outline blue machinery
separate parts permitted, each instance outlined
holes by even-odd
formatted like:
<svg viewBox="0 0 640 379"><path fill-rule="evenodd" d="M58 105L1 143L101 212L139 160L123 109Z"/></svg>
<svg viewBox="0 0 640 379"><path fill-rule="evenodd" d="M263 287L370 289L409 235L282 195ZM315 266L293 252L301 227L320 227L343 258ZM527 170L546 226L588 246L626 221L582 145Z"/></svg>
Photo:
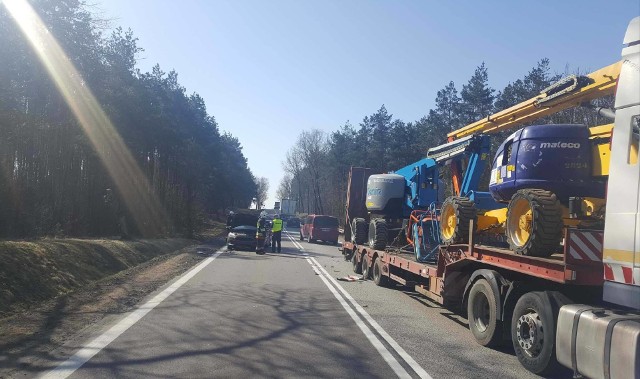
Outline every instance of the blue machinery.
<svg viewBox="0 0 640 379"><path fill-rule="evenodd" d="M467 197L475 203L478 209L490 210L504 207L492 198L489 192L476 191L490 155L490 137L486 135L476 135L467 137L430 149L427 154L427 158L394 172L405 177L410 191L403 206L409 209L410 214L407 229L407 241L413 246L416 260L420 262L428 262L437 260L438 247L441 243L439 219L442 188L439 188L439 167L448 164L456 164L461 165L461 161L466 157L468 158L459 196Z"/></svg>

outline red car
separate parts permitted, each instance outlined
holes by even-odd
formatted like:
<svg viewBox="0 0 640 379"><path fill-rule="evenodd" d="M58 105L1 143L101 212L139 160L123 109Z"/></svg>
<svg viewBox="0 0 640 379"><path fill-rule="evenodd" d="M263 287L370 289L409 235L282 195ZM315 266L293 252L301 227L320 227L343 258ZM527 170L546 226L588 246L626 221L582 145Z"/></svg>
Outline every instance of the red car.
<svg viewBox="0 0 640 379"><path fill-rule="evenodd" d="M309 215L300 226L300 240L306 240L311 243L319 240L331 243L335 245L338 243L338 220L336 217L325 215Z"/></svg>

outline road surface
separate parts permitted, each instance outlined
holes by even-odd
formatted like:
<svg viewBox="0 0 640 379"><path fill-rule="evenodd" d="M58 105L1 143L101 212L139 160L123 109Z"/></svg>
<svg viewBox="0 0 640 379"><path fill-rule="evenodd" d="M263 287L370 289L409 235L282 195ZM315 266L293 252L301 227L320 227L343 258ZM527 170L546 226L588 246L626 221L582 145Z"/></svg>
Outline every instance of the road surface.
<svg viewBox="0 0 640 379"><path fill-rule="evenodd" d="M414 293L403 291L398 287L391 289L377 287L371 282L342 282L334 279L352 274L350 263L344 261L336 246L297 242L297 231L283 234L283 248L280 254L257 255L246 251L222 251L208 258L195 268L152 296L137 310L111 325L92 339L78 344L75 355L43 373L43 377L103 378L154 377L158 378L264 377L390 378L394 377L473 378L532 378L537 377L523 369L510 349L493 350L477 345L467 328L466 320Z"/></svg>

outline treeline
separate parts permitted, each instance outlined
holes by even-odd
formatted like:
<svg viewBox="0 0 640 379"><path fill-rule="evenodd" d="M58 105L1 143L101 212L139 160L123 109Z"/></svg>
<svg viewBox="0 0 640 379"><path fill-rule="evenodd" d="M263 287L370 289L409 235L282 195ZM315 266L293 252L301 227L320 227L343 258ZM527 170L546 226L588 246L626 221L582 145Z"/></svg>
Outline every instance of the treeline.
<svg viewBox="0 0 640 379"><path fill-rule="evenodd" d="M371 115L364 117L357 127L348 122L337 130L328 134L319 130L302 131L296 145L290 149L282 165L287 174L279 185L278 198L287 197L297 199L300 211L307 213L324 213L338 216L343 220L348 173L351 166L367 167L381 173L396 170L425 157L428 149L446 142L447 133L501 110L533 97L562 77L550 73L549 59L542 59L522 78L514 81L498 92L489 85L488 70L484 63L477 67L473 75L460 91L452 81L436 93L435 108L428 111L425 116L416 121L408 122L394 118L384 106ZM539 123L580 123L592 126L606 121L590 110L577 108L565 111L535 122ZM494 150L513 130L496 134L492 140ZM603 99L598 105L612 106L612 99Z"/></svg>
<svg viewBox="0 0 640 379"><path fill-rule="evenodd" d="M123 155L123 151L103 151L111 145L92 145L73 110L5 7L0 6L0 238L19 238L52 235L77 236L101 236L118 234L151 235L192 234L206 215L232 207L248 207L256 193L255 179L249 169L239 141L232 135L220 132L214 117L208 114L203 99L197 94L187 94L175 71L163 72L157 64L150 73L136 69L136 56L142 51L131 31L116 30L109 35L103 35L106 23L94 15L83 1L34 0L30 2L81 76L83 85L90 89L132 156L136 169L108 172L104 157ZM132 214L132 202L118 178L139 173L127 183L135 183L142 200L159 208L148 214ZM51 58L50 64L60 63ZM153 224L156 228L144 227Z"/></svg>

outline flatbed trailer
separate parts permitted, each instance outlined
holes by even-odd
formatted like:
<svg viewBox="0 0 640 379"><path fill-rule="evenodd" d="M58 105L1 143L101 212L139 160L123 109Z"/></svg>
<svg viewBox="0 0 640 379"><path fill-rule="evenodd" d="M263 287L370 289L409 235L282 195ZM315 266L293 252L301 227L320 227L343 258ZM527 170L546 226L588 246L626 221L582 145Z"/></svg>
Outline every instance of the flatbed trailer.
<svg viewBox="0 0 640 379"><path fill-rule="evenodd" d="M341 249L345 259L351 261L355 272L373 280L376 285L387 286L394 283L410 288L448 309L456 311L469 318L469 328L478 342L484 346L497 346L514 337L513 329L525 345L536 337L524 335L528 333L550 333L545 338L554 338L558 311L561 306L579 301L591 304L600 303L603 281L602 241L603 230L567 229L564 241L563 251L546 258L519 255L507 249L473 243L472 237L469 244L440 246L436 261L425 263L416 261L414 253L408 250L390 248L379 250L347 241L343 242ZM541 299L541 306L535 312L540 315L534 326L512 325L515 306L519 299L526 293L534 293ZM556 352L551 343L542 347L550 350L543 354L551 359Z"/></svg>

